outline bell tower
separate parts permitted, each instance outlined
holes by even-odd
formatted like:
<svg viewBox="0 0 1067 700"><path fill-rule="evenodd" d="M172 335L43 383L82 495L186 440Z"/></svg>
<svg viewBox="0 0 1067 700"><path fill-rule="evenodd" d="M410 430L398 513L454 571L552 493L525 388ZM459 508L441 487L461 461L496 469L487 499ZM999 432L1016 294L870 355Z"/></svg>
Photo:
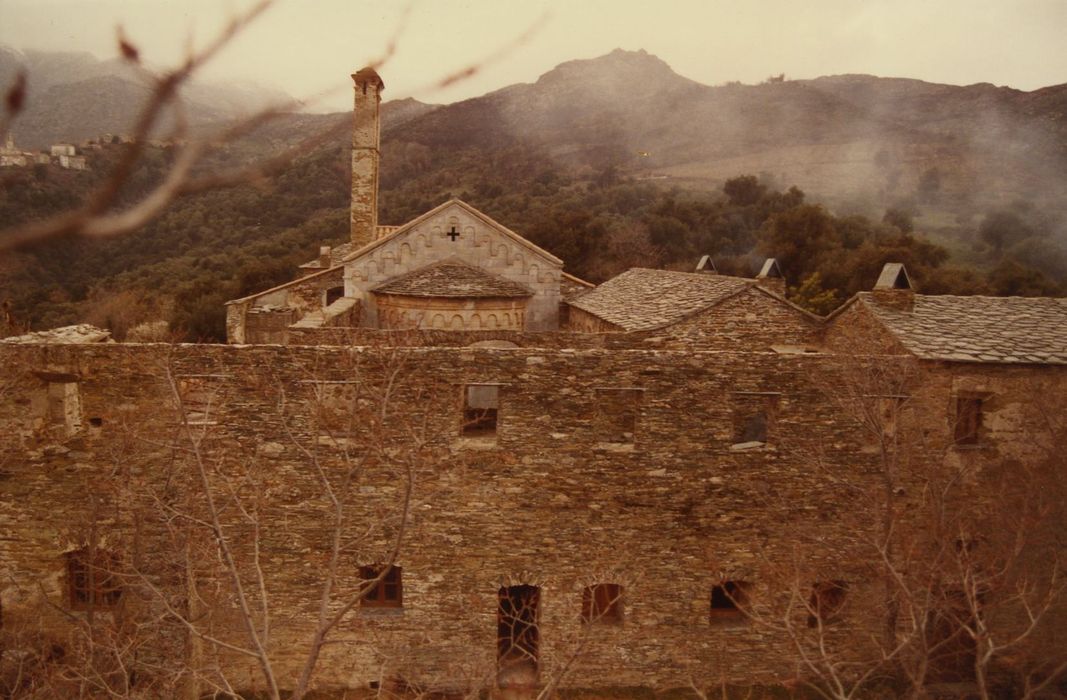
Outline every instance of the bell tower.
<svg viewBox="0 0 1067 700"><path fill-rule="evenodd" d="M357 249L375 241L377 231L380 148L380 96L385 84L372 67L366 67L351 76L354 82L354 104L352 142L350 231L351 241Z"/></svg>

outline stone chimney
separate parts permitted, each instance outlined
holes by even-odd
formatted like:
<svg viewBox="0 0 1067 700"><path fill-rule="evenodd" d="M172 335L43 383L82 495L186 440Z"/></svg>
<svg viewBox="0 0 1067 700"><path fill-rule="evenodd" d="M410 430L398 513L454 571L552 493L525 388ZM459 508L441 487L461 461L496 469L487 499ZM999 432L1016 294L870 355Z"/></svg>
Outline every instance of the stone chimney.
<svg viewBox="0 0 1067 700"><path fill-rule="evenodd" d="M694 272L706 274L719 274L710 255L703 255L698 262Z"/></svg>
<svg viewBox="0 0 1067 700"><path fill-rule="evenodd" d="M332 246L320 246L318 262L319 266L324 269L332 267Z"/></svg>
<svg viewBox="0 0 1067 700"><path fill-rule="evenodd" d="M375 241L377 227L380 148L380 117L379 113L380 95L385 85L373 68L367 67L352 75L355 93L353 119L352 151L351 210L351 241L357 249Z"/></svg>
<svg viewBox="0 0 1067 700"><path fill-rule="evenodd" d="M775 258L767 258L756 278L756 285L762 288L784 298L786 295L786 281Z"/></svg>
<svg viewBox="0 0 1067 700"><path fill-rule="evenodd" d="M872 294L873 300L878 304L886 307L909 312L913 310L915 293L903 263L886 263L874 287Z"/></svg>

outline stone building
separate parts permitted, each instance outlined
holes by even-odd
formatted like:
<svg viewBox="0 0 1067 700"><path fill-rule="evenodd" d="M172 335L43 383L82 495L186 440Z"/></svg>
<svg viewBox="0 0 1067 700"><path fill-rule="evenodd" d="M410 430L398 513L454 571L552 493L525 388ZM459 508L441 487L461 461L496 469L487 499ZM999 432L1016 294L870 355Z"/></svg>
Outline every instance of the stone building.
<svg viewBox="0 0 1067 700"><path fill-rule="evenodd" d="M775 686L817 673L798 662L814 635L841 660L877 664L887 608L883 556L904 582L921 579L940 605L924 608L903 584L895 601L897 634L914 634L938 681L973 667L981 641L962 632L971 619L959 607L980 592L983 620L1002 639L1026 629L1013 590L1054 590L1065 547L1062 471L1067 393L1067 300L917 295L902 265L888 265L875 286L824 320L784 299L782 271L771 260L754 280L712 274L634 269L596 287L563 272L563 262L461 201L449 201L404 225L383 228L376 219L379 76L365 69L355 79L351 243L321 251L295 281L227 304L228 345L77 342L39 335L0 345L0 521L0 608L6 649L29 637L73 657L86 625L113 624L141 684L167 671L191 697L219 686L266 693L265 663L283 688L294 687L323 615L342 611L312 679L315 689L501 693L553 684L608 693L735 684ZM1065 661L1067 604L1053 595L1009 667L1044 673ZM1013 534L1012 584L970 561L999 562L1001 540ZM326 580L335 598L320 606Z"/></svg>

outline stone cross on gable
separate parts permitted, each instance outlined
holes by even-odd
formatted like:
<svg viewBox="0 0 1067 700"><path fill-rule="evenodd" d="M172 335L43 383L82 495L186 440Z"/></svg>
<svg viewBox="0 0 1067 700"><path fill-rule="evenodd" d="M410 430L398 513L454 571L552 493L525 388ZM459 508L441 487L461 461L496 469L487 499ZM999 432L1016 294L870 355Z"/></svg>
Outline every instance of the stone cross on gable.
<svg viewBox="0 0 1067 700"><path fill-rule="evenodd" d="M446 236L450 238L453 243L460 236L460 232L457 231L455 225L452 225L451 230L445 233Z"/></svg>

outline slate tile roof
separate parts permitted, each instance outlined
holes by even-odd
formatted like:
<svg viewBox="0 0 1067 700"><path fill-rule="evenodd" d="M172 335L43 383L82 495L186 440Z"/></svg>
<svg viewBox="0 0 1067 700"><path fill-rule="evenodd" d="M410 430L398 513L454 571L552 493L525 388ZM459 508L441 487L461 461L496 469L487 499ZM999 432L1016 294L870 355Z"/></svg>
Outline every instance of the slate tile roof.
<svg viewBox="0 0 1067 700"><path fill-rule="evenodd" d="M526 297L534 295L531 291L519 284L490 274L478 268L461 261L453 259L431 264L390 280L372 289L375 293L425 297L496 297Z"/></svg>
<svg viewBox="0 0 1067 700"><path fill-rule="evenodd" d="M908 312L877 304L870 292L858 296L905 348L920 358L963 362L1067 364L1067 298L1037 298L935 295L915 295L913 311Z"/></svg>
<svg viewBox="0 0 1067 700"><path fill-rule="evenodd" d="M569 303L574 307L590 313L627 331L654 329L678 321L692 313L708 307L754 284L753 280L720 275L692 273L640 268L633 268L611 279Z"/></svg>

